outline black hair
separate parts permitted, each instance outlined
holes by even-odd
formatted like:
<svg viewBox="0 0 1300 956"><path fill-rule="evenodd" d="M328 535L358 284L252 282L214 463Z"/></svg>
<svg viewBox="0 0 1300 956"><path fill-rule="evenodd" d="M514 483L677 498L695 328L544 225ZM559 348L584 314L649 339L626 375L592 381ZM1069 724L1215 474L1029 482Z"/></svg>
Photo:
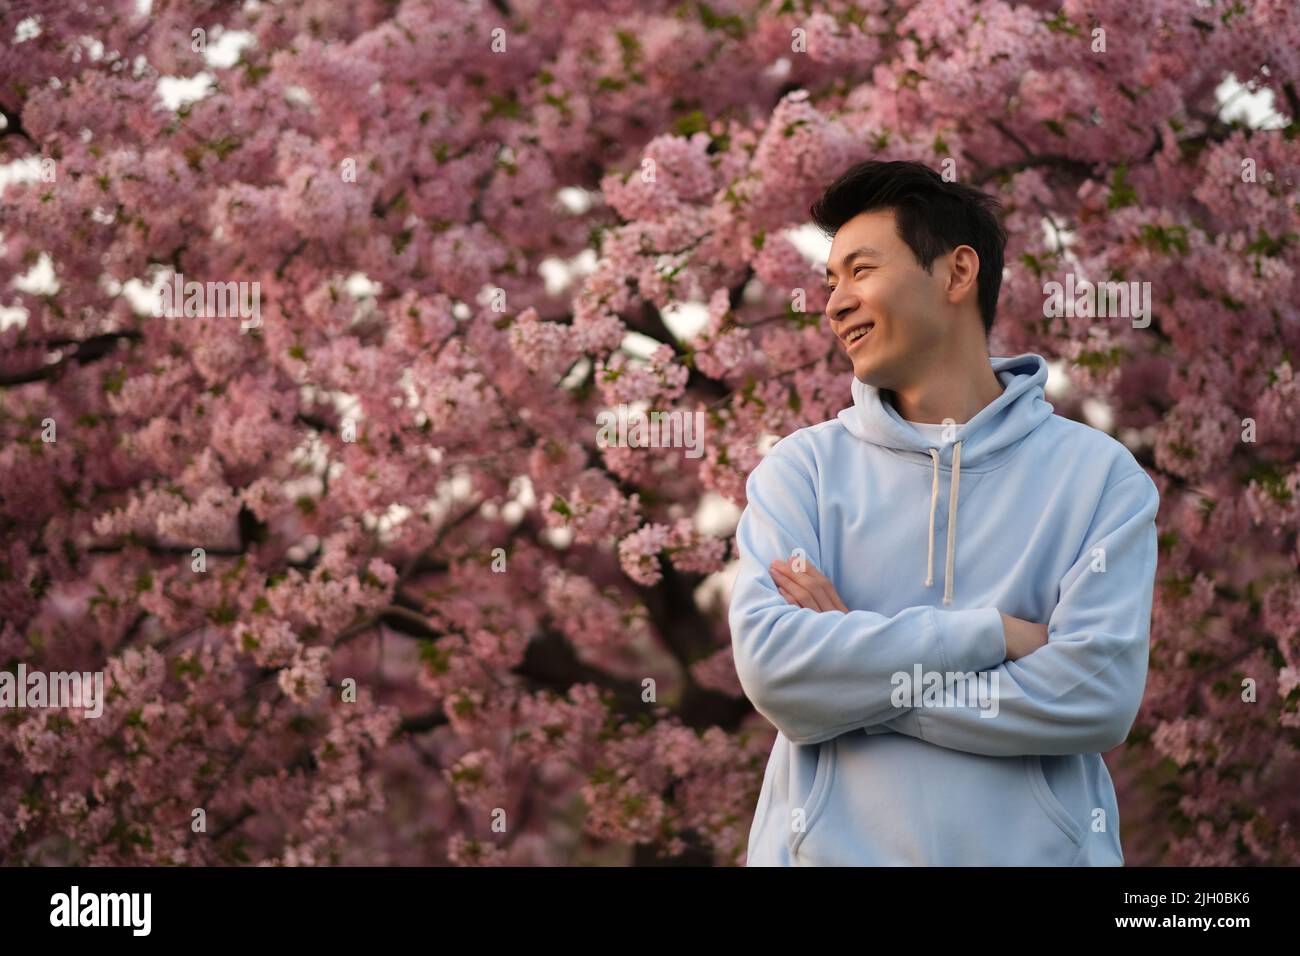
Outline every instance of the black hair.
<svg viewBox="0 0 1300 956"><path fill-rule="evenodd" d="M999 218L1002 206L998 198L960 182L947 182L930 167L915 161L872 161L857 163L834 181L809 209L812 220L826 235L833 237L842 225L861 213L883 209L893 209L897 232L926 272L930 272L935 258L962 244L972 246L979 258L977 301L986 336L993 325L1001 283L1007 236Z"/></svg>

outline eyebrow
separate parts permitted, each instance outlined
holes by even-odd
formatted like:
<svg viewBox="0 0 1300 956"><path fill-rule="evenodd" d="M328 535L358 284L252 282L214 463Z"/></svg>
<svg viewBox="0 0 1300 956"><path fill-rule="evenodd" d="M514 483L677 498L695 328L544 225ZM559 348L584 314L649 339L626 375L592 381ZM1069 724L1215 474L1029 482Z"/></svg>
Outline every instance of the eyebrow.
<svg viewBox="0 0 1300 956"><path fill-rule="evenodd" d="M865 246L861 246L851 251L844 256L841 261L841 268L847 268L850 263L856 258L860 256L866 256L878 258L883 258L883 253L873 247ZM833 276L832 269L828 266L826 270L826 279L829 281Z"/></svg>

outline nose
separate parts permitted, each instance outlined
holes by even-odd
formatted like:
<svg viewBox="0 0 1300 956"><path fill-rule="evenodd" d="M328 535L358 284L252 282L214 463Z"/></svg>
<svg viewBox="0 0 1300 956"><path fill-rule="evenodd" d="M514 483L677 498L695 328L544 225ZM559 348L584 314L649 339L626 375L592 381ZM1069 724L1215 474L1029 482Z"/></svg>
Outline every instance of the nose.
<svg viewBox="0 0 1300 956"><path fill-rule="evenodd" d="M857 307L856 297L848 292L842 292L843 285L837 287L831 294L824 309L824 313L833 323L841 322L849 316Z"/></svg>

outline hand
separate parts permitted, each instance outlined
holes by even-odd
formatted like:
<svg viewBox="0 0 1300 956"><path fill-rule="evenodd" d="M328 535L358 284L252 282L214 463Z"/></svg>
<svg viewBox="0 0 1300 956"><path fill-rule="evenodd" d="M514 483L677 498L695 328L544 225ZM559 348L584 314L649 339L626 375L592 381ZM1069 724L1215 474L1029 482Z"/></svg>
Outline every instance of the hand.
<svg viewBox="0 0 1300 956"><path fill-rule="evenodd" d="M1047 644L1048 626L1021 619L1002 613L1006 650L1006 660L1016 660Z"/></svg>
<svg viewBox="0 0 1300 956"><path fill-rule="evenodd" d="M768 567L780 594L789 602L798 606L819 611L837 610L847 613L849 609L840 598L830 581L805 559L802 563L805 570L796 572L786 560L774 559Z"/></svg>

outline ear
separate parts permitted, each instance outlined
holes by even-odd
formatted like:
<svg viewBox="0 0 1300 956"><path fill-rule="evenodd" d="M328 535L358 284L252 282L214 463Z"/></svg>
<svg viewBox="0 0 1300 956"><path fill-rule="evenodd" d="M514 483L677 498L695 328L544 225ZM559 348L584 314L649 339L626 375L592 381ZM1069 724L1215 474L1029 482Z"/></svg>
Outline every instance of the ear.
<svg viewBox="0 0 1300 956"><path fill-rule="evenodd" d="M977 282L980 264L978 254L971 246L963 244L956 247L948 254L949 264L949 274L946 292L948 301L953 304L960 302L968 295L975 295L977 288Z"/></svg>

